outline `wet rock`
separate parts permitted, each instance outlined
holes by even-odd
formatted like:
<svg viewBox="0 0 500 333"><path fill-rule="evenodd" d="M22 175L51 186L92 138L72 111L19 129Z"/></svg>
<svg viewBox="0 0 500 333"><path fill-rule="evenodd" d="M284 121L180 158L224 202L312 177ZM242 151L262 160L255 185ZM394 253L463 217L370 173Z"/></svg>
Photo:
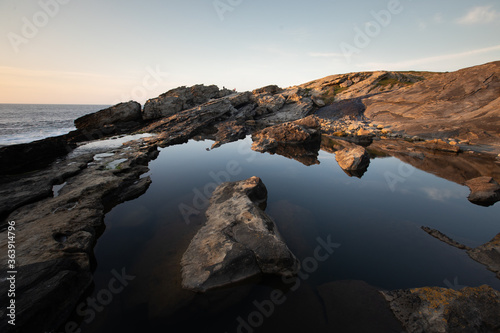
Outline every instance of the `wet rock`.
<svg viewBox="0 0 500 333"><path fill-rule="evenodd" d="M438 333L451 332L455 333L478 332L498 332L500 328L500 293L487 285L475 288L465 288L459 291L455 290L435 287L428 287L406 290L391 291L383 293L396 317L400 320L408 333Z"/></svg>
<svg viewBox="0 0 500 333"><path fill-rule="evenodd" d="M192 240L181 261L182 269L182 286L187 289L199 292L204 292L211 289L229 285L263 273L287 276L291 276L297 273L299 268L298 261L288 248L282 239L273 220L260 208L266 205L267 195L267 189L258 177L253 177L244 181L228 183L224 183L215 190L210 201L210 205L206 212L207 222Z"/></svg>
<svg viewBox="0 0 500 333"><path fill-rule="evenodd" d="M108 125L133 122L137 125L137 122L142 122L141 109L141 105L133 101L125 103L121 103L106 109L80 117L74 121L76 128L80 130L93 130L100 129Z"/></svg>
<svg viewBox="0 0 500 333"><path fill-rule="evenodd" d="M190 109L207 102L213 98L220 98L233 93L227 90L220 91L218 87L214 85L208 86L200 85L196 85L191 87L185 87L185 86L170 90L156 98L148 100L145 105L142 116L144 120L151 120L171 116L185 110Z"/></svg>
<svg viewBox="0 0 500 333"><path fill-rule="evenodd" d="M494 204L500 200L500 185L491 177L479 177L467 181L464 184L470 188L471 192L468 198L472 203L484 206L490 206Z"/></svg>

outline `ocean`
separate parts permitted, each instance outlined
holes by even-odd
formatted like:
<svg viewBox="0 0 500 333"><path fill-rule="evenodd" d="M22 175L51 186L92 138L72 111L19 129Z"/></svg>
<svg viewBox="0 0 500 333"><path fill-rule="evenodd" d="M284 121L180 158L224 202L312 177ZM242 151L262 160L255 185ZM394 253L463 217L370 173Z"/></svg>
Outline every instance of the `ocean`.
<svg viewBox="0 0 500 333"><path fill-rule="evenodd" d="M30 142L54 136L65 134L75 129L74 124L74 120L86 114L92 113L103 109L109 107L109 105L73 105L31 104L0 104L0 146L10 145Z"/></svg>

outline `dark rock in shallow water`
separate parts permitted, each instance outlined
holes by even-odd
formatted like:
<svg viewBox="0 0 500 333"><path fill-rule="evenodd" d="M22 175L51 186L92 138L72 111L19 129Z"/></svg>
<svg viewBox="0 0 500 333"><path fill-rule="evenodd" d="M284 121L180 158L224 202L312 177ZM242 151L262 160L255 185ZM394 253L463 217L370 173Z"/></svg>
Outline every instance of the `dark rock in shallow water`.
<svg viewBox="0 0 500 333"><path fill-rule="evenodd" d="M387 292L383 293L389 303L392 310L396 316L403 324L407 333L440 333L496 332L500 332L500 293L488 286L472 288L468 287L460 290L456 290L436 287L428 287Z"/></svg>
<svg viewBox="0 0 500 333"><path fill-rule="evenodd" d="M133 101L125 103L121 103L106 109L80 117L74 121L76 128L80 130L97 130L101 129L107 125L126 124L126 127L134 127L130 125L137 125L137 122L142 122L141 109L141 105Z"/></svg>
<svg viewBox="0 0 500 333"><path fill-rule="evenodd" d="M500 186L493 178L489 177L481 177L472 179L464 183L472 190L468 198L471 202L479 205L486 206L490 206L494 204L500 200Z"/></svg>
<svg viewBox="0 0 500 333"><path fill-rule="evenodd" d="M258 206L266 205L267 195L267 189L259 178L253 177L244 181L228 183L224 183L215 190L210 201L210 205L206 213L207 221L191 242L182 259L182 286L187 289L199 292L204 292L210 289L226 286L244 280L262 273L286 276L291 276L297 273L299 268L298 261L288 248L282 239L273 220Z"/></svg>

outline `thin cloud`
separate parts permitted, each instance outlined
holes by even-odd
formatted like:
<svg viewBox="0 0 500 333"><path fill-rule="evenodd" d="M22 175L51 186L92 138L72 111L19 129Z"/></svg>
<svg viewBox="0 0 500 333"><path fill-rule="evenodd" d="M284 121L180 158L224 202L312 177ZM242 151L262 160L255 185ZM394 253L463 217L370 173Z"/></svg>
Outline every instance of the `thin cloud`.
<svg viewBox="0 0 500 333"><path fill-rule="evenodd" d="M308 53L308 56L313 57L323 57L327 58L340 57L344 57L344 55L340 53L327 53L315 52L312 52Z"/></svg>
<svg viewBox="0 0 500 333"><path fill-rule="evenodd" d="M494 9L490 6L480 6L471 9L466 15L458 19L457 23L464 25L483 24L488 23L496 21L495 20L500 18L500 14Z"/></svg>
<svg viewBox="0 0 500 333"><path fill-rule="evenodd" d="M383 63L372 62L358 65L358 67L362 67L366 69L372 69L376 70L385 69L407 69L412 68L423 65L428 65L433 63L446 61L461 58L497 51L500 51L500 45L496 46L468 51L459 53L429 57L399 62Z"/></svg>

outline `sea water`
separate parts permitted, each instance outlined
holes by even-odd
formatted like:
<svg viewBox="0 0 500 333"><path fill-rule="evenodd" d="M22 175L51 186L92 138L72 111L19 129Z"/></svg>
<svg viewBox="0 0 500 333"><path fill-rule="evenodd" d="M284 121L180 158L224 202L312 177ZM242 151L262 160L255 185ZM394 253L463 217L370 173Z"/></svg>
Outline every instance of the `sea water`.
<svg viewBox="0 0 500 333"><path fill-rule="evenodd" d="M30 142L54 136L65 134L75 129L74 124L74 120L86 114L93 113L108 107L107 105L84 105L40 104L0 104L0 146L10 145Z"/></svg>

